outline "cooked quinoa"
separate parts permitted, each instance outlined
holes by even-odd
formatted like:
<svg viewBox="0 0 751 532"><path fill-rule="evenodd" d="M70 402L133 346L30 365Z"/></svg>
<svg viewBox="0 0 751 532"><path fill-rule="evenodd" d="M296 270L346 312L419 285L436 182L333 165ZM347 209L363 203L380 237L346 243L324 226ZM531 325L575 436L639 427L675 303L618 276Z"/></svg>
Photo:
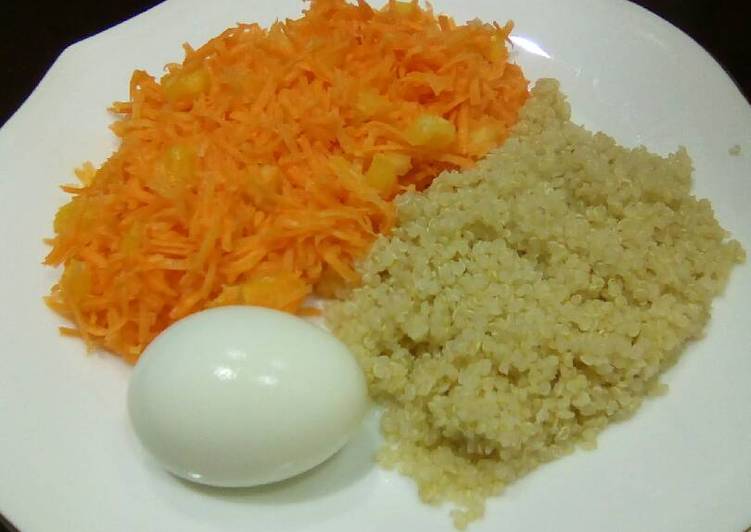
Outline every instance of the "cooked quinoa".
<svg viewBox="0 0 751 532"><path fill-rule="evenodd" d="M663 158L642 148L624 149L603 133L592 133L570 122L570 109L554 80L538 81L512 137L471 171L443 173L425 193L407 193L398 200L398 226L388 238L381 238L361 267L363 284L342 301L329 305L326 316L332 329L358 356L367 375L371 396L383 405L382 430L386 440L377 460L413 478L425 503L454 502L453 518L458 528L483 515L485 499L542 463L572 452L575 447L594 448L596 435L611 422L629 417L648 395L662 390L658 375L673 362L689 340L701 337L713 298L722 291L733 264L744 260L744 251L715 220L710 202L690 195L692 166L685 149Z"/></svg>

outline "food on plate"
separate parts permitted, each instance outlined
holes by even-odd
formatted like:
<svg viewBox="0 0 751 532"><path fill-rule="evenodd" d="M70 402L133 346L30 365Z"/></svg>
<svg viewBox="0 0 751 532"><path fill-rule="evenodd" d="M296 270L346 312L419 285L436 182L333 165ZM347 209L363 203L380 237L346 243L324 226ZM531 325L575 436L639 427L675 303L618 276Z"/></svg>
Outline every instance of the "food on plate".
<svg viewBox="0 0 751 532"><path fill-rule="evenodd" d="M134 369L128 392L128 407L133 427L144 446L168 471L192 481L217 486L254 486L288 478L318 465L342 447L359 424L368 406L366 383L360 367L345 346L329 333L293 315L266 308L243 306L226 306L196 313L171 325L148 346Z"/></svg>
<svg viewBox="0 0 751 532"><path fill-rule="evenodd" d="M313 0L302 18L277 22L266 30L255 24L239 24L195 50L186 44L184 62L170 65L160 81L140 69L132 75L129 100L112 105L118 118L111 128L121 141L117 151L97 170L90 163L79 170L81 185L63 187L72 197L57 213L46 264L65 268L47 303L75 324L62 332L82 337L90 347L104 348L134 363L147 343L172 322L200 309L231 304L250 304L303 313L303 301L314 292L325 296L339 286L358 281L352 262L364 256L377 234L388 232L395 218L390 200L403 189L424 189L441 170L467 167L504 140L527 96L527 82L518 66L509 62L506 41L512 26L475 22L459 25L413 3L391 1L381 9L339 0Z"/></svg>
<svg viewBox="0 0 751 532"><path fill-rule="evenodd" d="M643 148L625 149L603 133L592 133L570 122L570 110L555 81L539 80L509 140L471 170L442 173L424 193L408 192L397 199L397 222L390 236L380 238L360 269L362 283L346 300L331 303L326 314L334 332L354 351L365 370L371 396L383 405L382 429L386 439L378 461L415 479L424 502L454 502L454 522L461 528L484 513L484 500L538 465L571 452L577 446L594 448L596 435L609 423L629 417L647 396L664 390L659 374L676 360L687 342L700 337L710 314L711 301L722 291L733 265L744 260L744 251L716 221L709 201L691 196L691 162L684 149L663 158Z"/></svg>
<svg viewBox="0 0 751 532"><path fill-rule="evenodd" d="M195 50L186 44L184 62L170 65L159 80L140 70L132 75L129 101L113 104L120 147L99 169L88 163L77 172L82 185L62 187L73 197L56 214L47 265L64 267L46 302L75 325L61 330L136 363L127 397L132 426L147 451L166 469L185 479L214 486L256 486L292 477L323 462L345 444L368 408L368 393L382 405L384 442L377 461L415 479L424 502L452 502L454 523L461 528L483 515L485 500L537 466L581 447L594 448L597 434L611 422L628 418L647 396L665 391L659 376L705 328L713 298L722 292L733 265L746 259L744 251L716 221L710 203L691 196L691 161L683 148L664 158L642 148L626 149L604 134L592 133L570 122L570 110L555 80L539 80L530 99L522 69L510 62L506 42L512 27L473 21L460 25L413 2L390 1L382 8L339 0L313 0L302 18L271 25L239 24ZM337 338L293 315L317 313L310 296L340 299L326 304L326 317Z"/></svg>

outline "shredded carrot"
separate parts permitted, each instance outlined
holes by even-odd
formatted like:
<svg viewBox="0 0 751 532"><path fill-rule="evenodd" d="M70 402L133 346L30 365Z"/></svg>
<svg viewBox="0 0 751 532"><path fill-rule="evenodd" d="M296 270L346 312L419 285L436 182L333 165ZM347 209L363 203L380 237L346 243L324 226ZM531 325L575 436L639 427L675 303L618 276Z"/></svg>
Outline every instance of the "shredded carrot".
<svg viewBox="0 0 751 532"><path fill-rule="evenodd" d="M62 187L73 198L57 212L47 265L65 267L60 281L52 288L47 304L76 325L62 330L134 362L151 339L175 320L206 307L231 304L258 304L296 313L311 313L303 304L312 293L331 291L332 282L357 283L354 262L363 257L378 234L388 232L396 219L390 199L407 188L425 189L440 171L468 166L504 140L527 96L527 83L519 67L508 61L507 38L513 26L472 22L461 26L414 3L392 1L378 11L362 0L352 5L343 0L313 0L302 18L277 22L266 30L255 24L238 24L196 50L186 44L183 64L169 64L160 81L138 69L131 78L129 100L111 106L118 118L111 128L121 140L118 150L97 170L88 162L77 172L81 185Z"/></svg>

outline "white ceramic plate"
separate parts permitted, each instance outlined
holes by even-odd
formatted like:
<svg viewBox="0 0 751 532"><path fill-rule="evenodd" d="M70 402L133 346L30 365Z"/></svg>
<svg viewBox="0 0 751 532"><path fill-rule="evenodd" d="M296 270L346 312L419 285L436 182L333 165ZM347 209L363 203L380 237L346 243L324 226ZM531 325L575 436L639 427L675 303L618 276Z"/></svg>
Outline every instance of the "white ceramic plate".
<svg viewBox="0 0 751 532"><path fill-rule="evenodd" d="M66 50L18 113L0 131L0 226L4 231L0 281L0 510L23 531L313 531L452 530L446 511L419 504L413 485L406 479L374 467L370 459L378 434L371 423L334 459L303 477L266 489L223 491L196 488L165 474L144 456L128 428L124 396L131 368L110 355L84 356L80 343L57 336L58 319L40 301L57 275L39 264L47 250L40 239L50 235L53 213L65 198L55 185L72 181L72 168L85 160L102 161L115 146L106 107L115 99L126 99L129 76L135 67L158 73L165 63L181 59L184 40L197 45L238 21L272 22L273 18L299 15L302 4L296 0L171 0L142 15ZM580 452L535 471L489 503L486 519L471 526L474 531L606 530L715 531L741 532L751 521L751 266L735 269L726 296L717 300L706 338L691 346L665 378L672 388L668 396L648 402L633 420L606 430L595 452ZM611 133L624 145L644 144L663 154L685 144L695 162L696 193L712 200L721 223L751 251L751 109L723 70L693 41L657 17L623 0L436 0L436 9L460 18L515 19L518 59L531 79L546 75L559 78L572 103L576 120ZM740 144L742 155L730 157L728 148Z"/></svg>

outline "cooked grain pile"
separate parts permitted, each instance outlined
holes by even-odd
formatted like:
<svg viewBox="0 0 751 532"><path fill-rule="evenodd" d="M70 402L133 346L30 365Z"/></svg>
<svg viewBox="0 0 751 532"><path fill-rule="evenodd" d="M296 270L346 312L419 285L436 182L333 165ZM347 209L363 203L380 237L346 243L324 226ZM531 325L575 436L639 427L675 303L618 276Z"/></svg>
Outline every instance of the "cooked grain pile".
<svg viewBox="0 0 751 532"><path fill-rule="evenodd" d="M569 121L570 110L554 80L539 81L512 138L472 171L442 174L425 194L405 194L398 202L398 226L390 237L379 240L361 269L364 283L345 300L329 306L328 319L335 333L359 356L368 378L371 395L385 406L382 427L386 442L378 461L414 478L425 502L453 501L455 525L461 527L482 515L486 498L538 465L572 451L575 446L594 447L596 434L609 423L629 417L649 394L660 390L659 373L672 363L688 341L701 336L713 298L722 291L733 264L744 260L744 251L716 222L709 202L691 197L691 161L683 149L664 159L641 148L626 150L602 133L593 134Z"/></svg>

